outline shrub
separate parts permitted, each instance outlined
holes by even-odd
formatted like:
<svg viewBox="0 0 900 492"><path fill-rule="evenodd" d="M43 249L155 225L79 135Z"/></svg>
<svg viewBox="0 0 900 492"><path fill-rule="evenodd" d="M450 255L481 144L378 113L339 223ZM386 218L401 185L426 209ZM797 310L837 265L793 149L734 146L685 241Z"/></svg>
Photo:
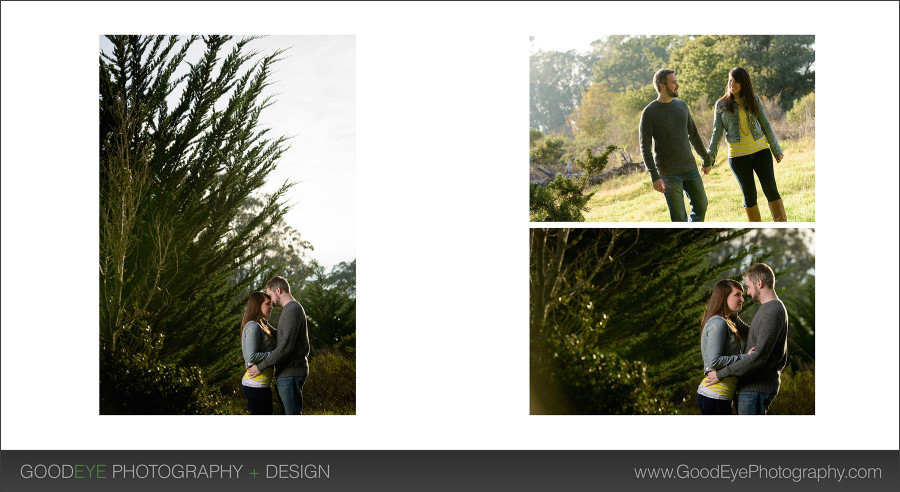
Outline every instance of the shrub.
<svg viewBox="0 0 900 492"><path fill-rule="evenodd" d="M554 180L545 188L536 183L531 183L530 190L530 221L583 222L585 219L583 213L588 210L587 204L596 192L584 193L590 182L584 177L567 178L558 173ZM611 145L598 155L594 155L594 149L589 147L584 150L584 159L576 159L575 165L585 171L586 176L598 176L607 165L609 157L618 147Z"/></svg>
<svg viewBox="0 0 900 492"><path fill-rule="evenodd" d="M797 371L787 367L781 374L781 387L769 410L769 414L792 415L815 415L815 374L813 370Z"/></svg>
<svg viewBox="0 0 900 492"><path fill-rule="evenodd" d="M804 96L796 101L791 109L786 115L786 120L791 126L791 136L797 137L801 137L815 134L815 93L813 92Z"/></svg>
<svg viewBox="0 0 900 492"><path fill-rule="evenodd" d="M340 341L335 345L335 349L339 352L351 358L355 359L356 347L355 348L356 336L356 332L342 337Z"/></svg>
<svg viewBox="0 0 900 492"><path fill-rule="evenodd" d="M179 367L173 364L160 362L159 356L163 343L164 334L154 334L147 324L125 327L112 343L101 343L100 378L100 414L209 414L220 413L221 396L206 385L199 367Z"/></svg>
<svg viewBox="0 0 900 492"><path fill-rule="evenodd" d="M320 414L355 414L355 390L356 384L355 357L345 355L336 349L323 349L310 358L310 376L307 380L303 390L304 408L304 413Z"/></svg>
<svg viewBox="0 0 900 492"><path fill-rule="evenodd" d="M581 344L565 343L553 348L550 381L551 385L559 387L561 393L566 395L567 402L543 402L548 413L601 414L670 414L675 412L675 408L652 387L647 376L647 366L641 361L633 361L625 360L613 353L600 351L597 347L587 348Z"/></svg>
<svg viewBox="0 0 900 492"><path fill-rule="evenodd" d="M583 194L588 182L583 178L566 179L562 174L558 174L554 180L545 188L536 183L530 183L530 221L579 222L584 221L583 212L588 209L587 203L595 193Z"/></svg>

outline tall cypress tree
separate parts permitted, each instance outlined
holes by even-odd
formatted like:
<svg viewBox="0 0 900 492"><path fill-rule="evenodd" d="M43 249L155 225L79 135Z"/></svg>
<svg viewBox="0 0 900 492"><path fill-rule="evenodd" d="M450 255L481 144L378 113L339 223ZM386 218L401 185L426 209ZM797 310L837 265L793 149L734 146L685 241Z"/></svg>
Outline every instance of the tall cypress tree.
<svg viewBox="0 0 900 492"><path fill-rule="evenodd" d="M264 234L288 211L282 200L293 183L284 183L263 205L256 216L235 224L244 201L263 184L288 146L286 137L270 137L259 121L260 113L274 101L264 95L273 67L284 51L264 55L247 49L254 37L239 39L226 51L232 36L177 37L108 36L113 50L100 56L100 173L100 286L101 394L113 399L118 379L103 372L118 371L113 363L162 367L170 370L195 368L196 380L219 384L240 367L239 321L244 307L233 299L271 265L261 264L235 277L234 273L267 248ZM107 401L112 411L168 413L166 405L143 407ZM193 64L186 59L189 48L199 42L205 45L202 57ZM147 367L128 374L149 374ZM165 393L153 397L165 401Z"/></svg>

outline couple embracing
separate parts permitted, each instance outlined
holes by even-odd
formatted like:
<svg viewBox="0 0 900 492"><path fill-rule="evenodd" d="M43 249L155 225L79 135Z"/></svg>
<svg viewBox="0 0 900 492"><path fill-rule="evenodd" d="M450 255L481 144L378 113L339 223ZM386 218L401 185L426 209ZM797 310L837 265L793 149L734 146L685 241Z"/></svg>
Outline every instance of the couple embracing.
<svg viewBox="0 0 900 492"><path fill-rule="evenodd" d="M780 163L784 155L772 130L759 98L754 92L749 73L744 68L736 67L729 72L725 94L716 102L713 133L708 149L705 149L686 103L678 98L679 84L674 70L661 69L654 75L654 84L659 96L642 111L639 129L640 149L654 189L664 194L672 221L703 222L707 210L708 201L703 182L690 147L703 159L702 174L707 175L714 165L719 145L724 134L728 150L728 162L742 192L745 211L749 221L761 221L754 178L755 173L766 197L774 221L787 222L786 212L775 181L773 158ZM691 211L689 218L684 205L684 195L688 195Z"/></svg>
<svg viewBox="0 0 900 492"><path fill-rule="evenodd" d="M785 307L774 290L775 280L773 270L767 264L757 263L750 266L742 274L748 295L760 305L749 327L738 315L743 305L743 288L737 281L729 279L721 280L716 283L702 319L701 350L706 376L698 387L697 399L702 415L732 414L732 400L736 402L737 414L762 415L766 414L780 387L780 374L787 362L788 315Z"/></svg>
<svg viewBox="0 0 900 492"><path fill-rule="evenodd" d="M249 411L253 415L273 414L271 387L275 387L287 415L301 415L303 410L302 390L309 373L308 359L310 348L306 316L303 307L291 295L289 284L285 278L277 276L267 281L264 291L251 292L241 324L241 346L246 370L242 379L242 389L247 399ZM266 321L275 306L283 306L277 329Z"/></svg>

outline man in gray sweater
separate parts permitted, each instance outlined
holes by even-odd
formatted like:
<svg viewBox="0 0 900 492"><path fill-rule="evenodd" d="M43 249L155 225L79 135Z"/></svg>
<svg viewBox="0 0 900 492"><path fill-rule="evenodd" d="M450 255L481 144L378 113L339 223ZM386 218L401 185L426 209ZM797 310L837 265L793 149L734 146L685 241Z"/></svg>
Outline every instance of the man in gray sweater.
<svg viewBox="0 0 900 492"><path fill-rule="evenodd" d="M639 138L641 152L655 190L664 194L672 221L688 221L683 195L688 195L691 210L690 222L704 221L708 203L703 183L691 150L691 146L703 160L703 175L708 174L713 164L698 133L688 107L684 101L677 99L679 86L675 72L667 69L661 69L654 75L654 84L659 96L642 111L639 128Z"/></svg>
<svg viewBox="0 0 900 492"><path fill-rule="evenodd" d="M276 275L266 283L266 292L276 306L284 306L278 322L276 347L265 359L258 364L249 368L250 375L254 376L259 372L271 366L275 366L276 388L287 415L301 415L303 410L302 390L309 373L308 359L310 348L306 316L303 307L291 296L289 284L285 278Z"/></svg>
<svg viewBox="0 0 900 492"><path fill-rule="evenodd" d="M774 290L774 272L767 264L758 263L750 266L743 274L748 293L760 306L751 323L746 347L755 347L755 351L743 359L716 371L711 371L707 376L707 387L729 376L738 376L737 410L740 415L765 415L780 387L780 374L787 362L788 316L785 306L778 298Z"/></svg>

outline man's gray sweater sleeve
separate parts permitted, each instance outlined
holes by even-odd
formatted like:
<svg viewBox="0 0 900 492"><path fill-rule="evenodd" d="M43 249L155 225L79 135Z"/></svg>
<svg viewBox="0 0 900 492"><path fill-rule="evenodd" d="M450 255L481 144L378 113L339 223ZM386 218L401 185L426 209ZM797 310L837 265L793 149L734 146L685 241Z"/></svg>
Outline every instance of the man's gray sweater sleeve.
<svg viewBox="0 0 900 492"><path fill-rule="evenodd" d="M692 146L697 153L703 160L703 167L707 167L713 164L700 136L689 110L688 111L688 130L689 140Z"/></svg>
<svg viewBox="0 0 900 492"><path fill-rule="evenodd" d="M781 327L784 326L783 309L774 309L766 310L760 309L755 316L763 318L757 321L757 334L754 338L752 347L746 347L747 351L755 346L754 353L739 361L725 367L717 372L717 378L721 380L729 376L742 376L765 368L776 347Z"/></svg>
<svg viewBox="0 0 900 492"><path fill-rule="evenodd" d="M289 309L286 307L279 318L276 348L266 358L257 365L259 372L268 367L277 365L284 357L293 353L299 334L299 316L302 312L302 309Z"/></svg>
<svg viewBox="0 0 900 492"><path fill-rule="evenodd" d="M653 158L652 149L653 126L651 119L648 115L648 111L646 109L642 112L639 127L639 135L640 149L644 163L648 170L651 176L651 181L659 180L660 176L655 162Z"/></svg>

